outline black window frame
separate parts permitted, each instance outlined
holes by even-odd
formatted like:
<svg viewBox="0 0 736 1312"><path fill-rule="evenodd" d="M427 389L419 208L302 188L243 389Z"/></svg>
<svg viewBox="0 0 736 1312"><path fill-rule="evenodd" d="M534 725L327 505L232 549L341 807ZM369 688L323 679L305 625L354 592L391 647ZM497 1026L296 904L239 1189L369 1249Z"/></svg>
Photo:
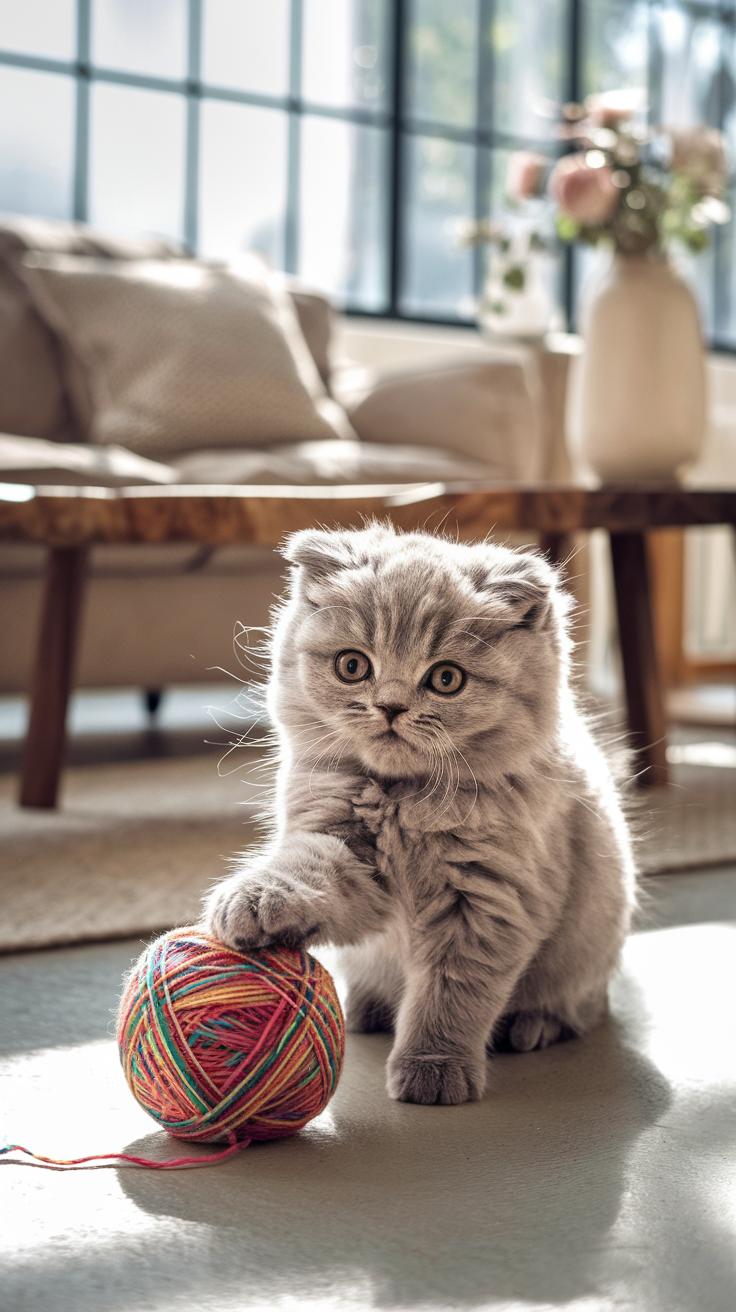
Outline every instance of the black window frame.
<svg viewBox="0 0 736 1312"><path fill-rule="evenodd" d="M493 52L480 35L492 22L496 0L478 0L478 46L477 111L475 124L465 129L416 118L407 112L408 48L411 0L387 0L392 77L385 109L320 105L302 96L301 63L303 0L290 0L289 90L283 97L221 87L204 82L202 74L202 36L203 0L186 0L188 42L186 75L182 80L118 70L92 64L92 0L76 0L77 20L76 52L73 61L4 51L0 33L0 66L73 76L76 90L72 218L85 223L88 217L90 90L94 82L179 94L186 104L186 143L182 229L185 246L196 252L198 245L198 190L201 105L204 99L286 111L288 117L284 265L287 273L298 274L299 227L300 123L305 114L386 129L388 137L388 191L386 223L388 283L385 304L370 310L347 302L340 308L353 317L472 328L474 320L459 315L411 314L401 307L405 250L406 145L411 137L425 136L463 143L475 147L474 217L486 217L492 148L539 149L553 156L558 149L551 141L536 141L494 129L489 94L493 76ZM582 97L586 22L600 0L568 0L560 41L567 58L566 100L577 101ZM713 291L715 330L709 345L717 351L736 354L736 326L732 344L721 336L730 308L731 253L727 231L717 229L714 234ZM736 0L677 0L683 10L717 21L736 49ZM652 33L657 10L667 0L646 0L649 13L648 86L651 120L656 123L659 98L659 60ZM567 328L575 328L576 275L574 250L568 247L562 253L562 307ZM474 286L477 295L483 275L483 253L474 251ZM719 102L719 122L713 126L723 127L723 102ZM607 0L609 4L624 6L631 0ZM725 54L721 50L721 75L725 78Z"/></svg>

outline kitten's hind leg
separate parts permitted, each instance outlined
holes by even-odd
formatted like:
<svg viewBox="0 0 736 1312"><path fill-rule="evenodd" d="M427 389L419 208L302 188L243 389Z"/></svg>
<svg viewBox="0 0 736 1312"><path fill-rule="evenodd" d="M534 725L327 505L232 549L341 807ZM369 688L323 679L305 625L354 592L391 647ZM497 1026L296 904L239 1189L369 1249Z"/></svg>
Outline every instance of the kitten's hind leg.
<svg viewBox="0 0 736 1312"><path fill-rule="evenodd" d="M585 998L576 1000L559 998L555 1001L552 997L535 998L527 985L523 984L512 1001L509 1011L500 1020L488 1040L487 1047L489 1054L500 1052L529 1052L582 1036L594 1027L605 1015L607 1008L607 998L605 989Z"/></svg>
<svg viewBox="0 0 736 1312"><path fill-rule="evenodd" d="M353 988L348 995L346 1006L346 1027L350 1033L362 1033L393 1032L395 1009L384 1000L369 993L363 993Z"/></svg>
<svg viewBox="0 0 736 1312"><path fill-rule="evenodd" d="M497 1026L487 1045L489 1053L508 1051L527 1052L548 1047L555 1043L562 1042L577 1036L576 1031L558 1016L540 1011L518 1011L504 1016Z"/></svg>
<svg viewBox="0 0 736 1312"><path fill-rule="evenodd" d="M403 989L403 972L399 964L400 960L390 934L374 937L363 944L344 949L339 953L340 967L347 985L346 1008L346 1026L351 1033L393 1032L394 1020Z"/></svg>

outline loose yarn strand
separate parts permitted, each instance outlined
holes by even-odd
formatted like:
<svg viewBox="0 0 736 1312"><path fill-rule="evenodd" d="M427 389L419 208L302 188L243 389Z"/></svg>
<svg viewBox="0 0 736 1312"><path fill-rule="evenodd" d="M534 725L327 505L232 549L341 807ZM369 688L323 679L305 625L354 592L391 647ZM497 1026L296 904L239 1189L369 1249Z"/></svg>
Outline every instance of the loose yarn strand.
<svg viewBox="0 0 736 1312"><path fill-rule="evenodd" d="M126 979L118 1015L117 1038L124 1076L139 1105L174 1138L216 1146L204 1155L157 1160L122 1152L96 1154L68 1159L44 1156L14 1142L0 1147L0 1161L63 1170L116 1164L161 1170L197 1167L227 1160L254 1141L284 1137L298 1131L324 1109L337 1084L344 1054L344 1021L333 979L321 963L304 950L271 947L248 953L235 951L199 929L190 927L165 933L146 948Z"/></svg>
<svg viewBox="0 0 736 1312"><path fill-rule="evenodd" d="M250 1140L234 1141L227 1146L213 1153L160 1160L119 1152L95 1154L69 1159L56 1158L38 1154L21 1145L11 1144L0 1147L0 1158L12 1154L21 1154L31 1160L25 1162L12 1161L12 1164L34 1166L61 1171L67 1170L111 1167L116 1164L133 1167L163 1170L193 1168L221 1162L243 1150L250 1144ZM10 1156L7 1164L11 1164Z"/></svg>

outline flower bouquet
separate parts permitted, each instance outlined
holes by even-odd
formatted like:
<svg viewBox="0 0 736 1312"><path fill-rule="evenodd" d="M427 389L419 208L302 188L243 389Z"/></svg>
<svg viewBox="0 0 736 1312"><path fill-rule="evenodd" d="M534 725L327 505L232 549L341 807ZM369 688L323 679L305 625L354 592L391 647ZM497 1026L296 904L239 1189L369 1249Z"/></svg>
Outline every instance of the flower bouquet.
<svg viewBox="0 0 736 1312"><path fill-rule="evenodd" d="M639 98L637 93L618 91L590 97L582 104L568 104L562 109L558 136L573 149L555 160L533 152L512 152L505 185L510 218L505 224L484 221L465 225L461 238L468 244L489 246L490 254L486 306L494 311L501 331L504 315L514 315L513 296L526 293L535 253L551 250L555 235L563 241L605 246L622 255L665 254L676 241L695 254L708 247L710 226L727 222L731 213L724 199L728 173L722 133L705 126L686 129L644 128L635 119Z"/></svg>
<svg viewBox="0 0 736 1312"><path fill-rule="evenodd" d="M509 219L504 225L476 224L465 229L464 240L490 247L488 279L480 308L480 324L493 332L516 336L541 336L550 323L540 326L539 304L526 324L522 311L530 286L538 285L537 253L557 240L607 247L612 255L592 294L586 297L581 320L584 354L573 364L568 412L568 438L574 464L610 482L671 479L699 456L706 431L706 369L698 307L691 289L667 258L676 244L697 255L708 245L711 225L725 223L731 215L725 198L728 174L722 134L707 126L684 129L645 128L637 117L637 95L622 92L590 97L585 103L564 106L558 132L568 152L554 159L531 153L512 153L507 180Z"/></svg>

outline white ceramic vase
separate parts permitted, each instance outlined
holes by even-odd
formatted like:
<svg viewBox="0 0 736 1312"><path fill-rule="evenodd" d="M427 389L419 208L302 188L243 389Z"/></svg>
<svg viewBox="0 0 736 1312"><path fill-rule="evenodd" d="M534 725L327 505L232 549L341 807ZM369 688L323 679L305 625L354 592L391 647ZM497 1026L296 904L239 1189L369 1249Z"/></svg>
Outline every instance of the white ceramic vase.
<svg viewBox="0 0 736 1312"><path fill-rule="evenodd" d="M672 480L701 454L706 428L706 393L705 358L698 308L691 290L663 256L615 256L584 305L582 322L583 352L572 371L568 415L568 431L574 463L606 482Z"/></svg>

